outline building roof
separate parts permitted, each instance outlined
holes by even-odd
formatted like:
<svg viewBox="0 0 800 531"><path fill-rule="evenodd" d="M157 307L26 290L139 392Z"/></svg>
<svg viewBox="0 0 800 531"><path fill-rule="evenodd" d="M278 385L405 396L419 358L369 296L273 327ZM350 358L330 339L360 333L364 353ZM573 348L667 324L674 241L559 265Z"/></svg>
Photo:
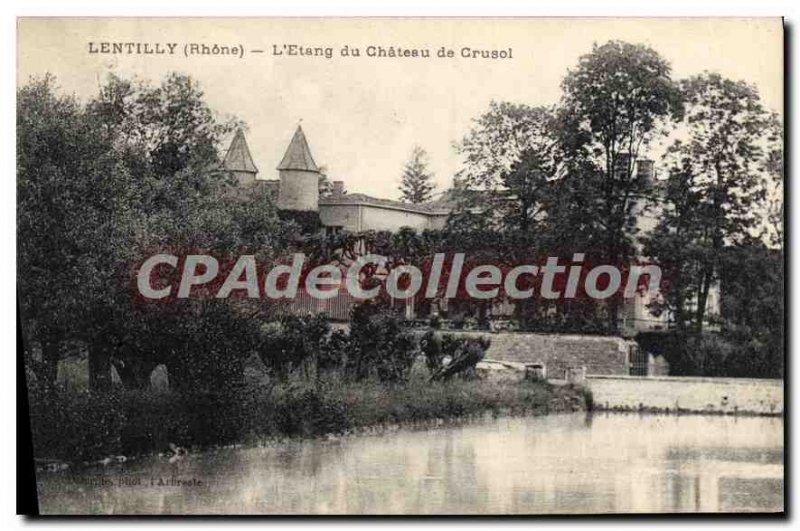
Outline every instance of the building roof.
<svg viewBox="0 0 800 531"><path fill-rule="evenodd" d="M448 215L451 210L434 202L418 204L407 203L400 201L373 197L365 194L357 193L353 193L334 197L320 198L319 202L320 206L351 205L365 205L388 208L429 215Z"/></svg>
<svg viewBox="0 0 800 531"><path fill-rule="evenodd" d="M424 205L429 209L439 211L453 211L458 207L459 203L458 195L454 189L450 188L440 193L436 194L437 198L427 202Z"/></svg>
<svg viewBox="0 0 800 531"><path fill-rule="evenodd" d="M311 154L304 134L302 128L298 126L283 158L277 168L279 170L294 170L315 172L319 172L319 169L315 163Z"/></svg>
<svg viewBox="0 0 800 531"><path fill-rule="evenodd" d="M257 173L258 171L253 161L242 130L238 129L223 160L223 168L228 171L233 171L251 173Z"/></svg>

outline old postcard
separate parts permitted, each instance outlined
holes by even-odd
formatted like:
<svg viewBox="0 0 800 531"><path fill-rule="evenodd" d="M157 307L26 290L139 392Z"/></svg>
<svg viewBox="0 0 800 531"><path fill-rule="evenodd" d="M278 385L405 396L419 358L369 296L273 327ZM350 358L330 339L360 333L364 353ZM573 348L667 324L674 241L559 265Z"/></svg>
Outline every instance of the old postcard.
<svg viewBox="0 0 800 531"><path fill-rule="evenodd" d="M17 125L17 281L33 451L40 511L47 515L234 514L273 515L563 515L606 513L780 513L784 511L784 191L783 24L778 18L501 18L23 18L18 20Z"/></svg>

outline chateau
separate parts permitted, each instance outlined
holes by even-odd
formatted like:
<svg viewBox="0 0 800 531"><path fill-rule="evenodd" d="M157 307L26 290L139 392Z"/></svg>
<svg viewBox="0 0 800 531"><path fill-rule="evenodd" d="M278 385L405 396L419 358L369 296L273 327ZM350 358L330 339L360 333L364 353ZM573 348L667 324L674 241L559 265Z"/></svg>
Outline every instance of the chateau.
<svg viewBox="0 0 800 531"><path fill-rule="evenodd" d="M445 198L421 204L413 204L356 193L345 193L344 181L334 181L331 194L321 197L319 184L322 174L313 157L302 127L298 126L277 168L279 180L258 179L258 170L254 163L243 132L237 131L223 160L223 168L236 178L242 188L248 190L255 186L267 186L279 209L317 212L326 232L396 231L405 226L418 230L443 228L456 204ZM634 335L640 332L662 331L669 329L669 317L666 312L659 316L653 316L648 308L654 294L647 292L629 300L622 309L620 318L623 335ZM303 309L326 312L334 318L346 319L352 301L335 299L330 301L304 301L297 302ZM643 199L637 207L637 227L645 234L656 225L658 208L648 212ZM637 160L634 169L644 178L654 179L653 161ZM436 311L430 307L422 308L418 301L408 305L406 314L410 319ZM514 310L512 304L499 302L491 308L491 315L507 315ZM708 302L710 315L718 314L718 290L712 290ZM438 310L447 309L448 300L439 300Z"/></svg>
<svg viewBox="0 0 800 531"><path fill-rule="evenodd" d="M312 155L302 127L298 126L278 167L279 180L257 179L258 171L253 161L243 133L238 130L223 161L224 169L234 175L242 186L246 188L256 185L268 186L276 198L278 207L283 210L314 211L318 212L322 223L329 232L344 231L357 232L369 230L379 230L395 231L402 227L410 227L418 230L443 228L453 206L442 200L419 205L378 198L358 193L344 193L344 181L334 181L332 193L326 197L319 197L319 181L322 175Z"/></svg>

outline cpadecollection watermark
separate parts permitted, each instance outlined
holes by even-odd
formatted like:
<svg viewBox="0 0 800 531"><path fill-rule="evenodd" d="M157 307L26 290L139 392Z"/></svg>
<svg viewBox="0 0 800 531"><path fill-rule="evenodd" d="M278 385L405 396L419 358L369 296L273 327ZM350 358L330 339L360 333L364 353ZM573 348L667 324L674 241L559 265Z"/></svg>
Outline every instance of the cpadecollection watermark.
<svg viewBox="0 0 800 531"><path fill-rule="evenodd" d="M438 253L422 264L393 263L387 257L375 254L365 254L347 264L314 262L301 253L294 254L287 260L260 263L254 253L222 258L207 254L181 254L157 253L144 260L136 269L136 288L140 296L147 300L242 297L269 299L295 299L300 292L321 300L334 298L345 292L355 299L370 300L384 293L395 299L467 297L484 301L502 297L515 300L538 298L551 300L581 298L604 300L613 297L632 298L644 292L657 293L662 280L662 269L656 264L633 263L622 266L608 264L592 265L585 263L585 253L574 253L570 262L551 256L537 262L509 265L487 264L468 260L465 253Z"/></svg>

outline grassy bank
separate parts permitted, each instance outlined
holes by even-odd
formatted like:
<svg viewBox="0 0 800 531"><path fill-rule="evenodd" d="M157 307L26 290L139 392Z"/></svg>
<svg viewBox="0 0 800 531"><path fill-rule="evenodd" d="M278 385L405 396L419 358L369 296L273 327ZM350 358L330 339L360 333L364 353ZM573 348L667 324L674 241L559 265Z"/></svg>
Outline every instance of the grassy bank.
<svg viewBox="0 0 800 531"><path fill-rule="evenodd" d="M234 390L211 394L179 394L171 392L114 391L100 395L74 390L45 397L32 397L32 423L36 458L80 462L90 462L117 455L129 456L164 451L173 444L192 449L235 443L247 443L270 438L311 437L357 432L367 428L474 418L487 414L535 415L585 409L591 399L580 389L567 386L555 387L538 381L515 381L457 380L446 382L430 382L420 374L403 384L389 385L373 381L351 382L332 376L320 381L296 380L272 386L265 382L253 382Z"/></svg>

